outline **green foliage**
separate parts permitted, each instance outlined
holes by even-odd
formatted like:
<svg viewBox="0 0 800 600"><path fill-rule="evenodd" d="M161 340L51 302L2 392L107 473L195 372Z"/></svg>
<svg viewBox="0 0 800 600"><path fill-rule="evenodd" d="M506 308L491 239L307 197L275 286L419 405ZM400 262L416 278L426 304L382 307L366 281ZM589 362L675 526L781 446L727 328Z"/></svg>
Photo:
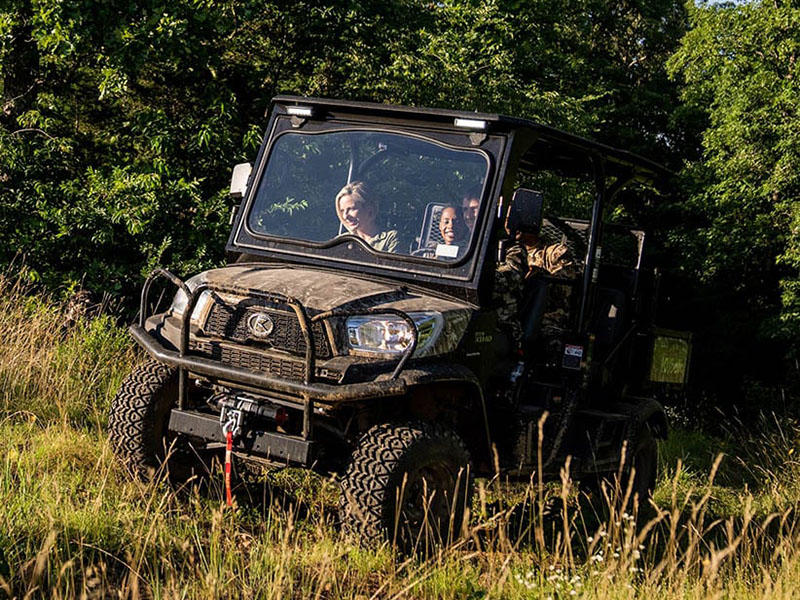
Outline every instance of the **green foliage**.
<svg viewBox="0 0 800 600"><path fill-rule="evenodd" d="M800 7L786 2L752 2L740 4L688 5L691 28L669 65L673 74L683 80L682 98L688 108L705 114L709 124L702 137L702 158L689 163L685 176L691 189L690 206L708 225L684 238L696 249L697 262L692 266L707 280L715 280L738 290L747 300L750 310L775 315L764 322L763 332L782 335L796 344L800 336L800 158L800 88L796 58L800 47Z"/></svg>
<svg viewBox="0 0 800 600"><path fill-rule="evenodd" d="M280 3L263 0L114 3L7 0L0 5L0 237L0 265L24 254L32 275L50 286L74 284L131 295L143 273L158 263L186 274L220 262L227 233L226 187L232 164L254 158L270 97L280 92L497 111L532 117L580 133L601 133L604 141L659 145L663 155L671 107L662 60L676 44L683 30L683 8L678 0L650 0L644 3L550 0L443 1L405 0L382 5L366 3Z"/></svg>

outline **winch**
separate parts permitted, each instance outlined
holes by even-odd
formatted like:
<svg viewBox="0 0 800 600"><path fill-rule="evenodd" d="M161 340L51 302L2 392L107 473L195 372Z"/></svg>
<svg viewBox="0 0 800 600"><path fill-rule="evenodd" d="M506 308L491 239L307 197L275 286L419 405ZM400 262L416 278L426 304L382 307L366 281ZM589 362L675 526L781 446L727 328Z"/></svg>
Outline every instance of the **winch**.
<svg viewBox="0 0 800 600"><path fill-rule="evenodd" d="M232 498L231 479L233 448L233 441L242 434L246 415L253 416L275 421L279 426L285 424L288 419L288 412L282 407L276 406L265 401L261 401L243 394L239 395L219 394L209 399L209 404L216 404L220 409L220 422L226 441L226 448L224 470L224 478L226 497L226 505L231 508L233 504Z"/></svg>
<svg viewBox="0 0 800 600"><path fill-rule="evenodd" d="M220 408L220 423L224 433L230 432L235 439L242 434L246 415L273 421L279 426L283 426L288 420L288 413L285 408L272 404L265 400L259 400L243 394L232 395L228 394L219 394L210 399L210 403Z"/></svg>

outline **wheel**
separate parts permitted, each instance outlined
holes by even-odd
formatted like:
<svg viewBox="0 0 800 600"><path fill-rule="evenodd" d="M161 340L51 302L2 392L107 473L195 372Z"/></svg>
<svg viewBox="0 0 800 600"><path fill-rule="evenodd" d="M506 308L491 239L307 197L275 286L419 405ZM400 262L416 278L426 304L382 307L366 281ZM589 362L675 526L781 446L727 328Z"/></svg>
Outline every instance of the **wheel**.
<svg viewBox="0 0 800 600"><path fill-rule="evenodd" d="M633 477L632 492L632 498L638 497L638 505L641 509L645 507L652 496L656 486L658 463L657 443L649 426L645 423L639 426L635 439L631 445L632 451L630 462Z"/></svg>
<svg viewBox="0 0 800 600"><path fill-rule="evenodd" d="M126 378L112 401L109 415L108 428L109 439L115 454L133 470L141 475L152 473L164 460L168 446L167 441L167 425L170 411L176 400L178 384L176 370L154 360L150 359L133 370Z"/></svg>
<svg viewBox="0 0 800 600"><path fill-rule="evenodd" d="M649 426L645 423L639 425L626 451L625 462L622 468L622 480L619 480L620 471L596 472L585 476L581 481L581 487L592 496L602 501L621 502L630 484L631 491L625 508L638 507L640 513L647 511L656 485L658 461L656 440ZM629 481L632 475L633 481Z"/></svg>
<svg viewBox="0 0 800 600"><path fill-rule="evenodd" d="M436 423L415 422L403 424L382 424L374 426L363 435L341 482L340 514L344 528L368 543L391 542L404 552L427 551L457 539L461 532L464 516L472 495L472 476L469 453L461 439L450 429Z"/></svg>

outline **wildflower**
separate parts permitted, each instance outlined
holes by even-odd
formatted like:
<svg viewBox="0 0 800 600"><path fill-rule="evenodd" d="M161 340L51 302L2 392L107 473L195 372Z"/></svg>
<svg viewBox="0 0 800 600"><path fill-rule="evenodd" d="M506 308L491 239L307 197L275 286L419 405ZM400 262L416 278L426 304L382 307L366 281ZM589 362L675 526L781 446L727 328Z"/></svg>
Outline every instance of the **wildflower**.
<svg viewBox="0 0 800 600"><path fill-rule="evenodd" d="M638 560L641 556L641 554L639 550L634 550L632 554L634 560Z"/></svg>
<svg viewBox="0 0 800 600"><path fill-rule="evenodd" d="M587 540L590 544L594 542L594 538L591 536L590 535L587 539Z"/></svg>

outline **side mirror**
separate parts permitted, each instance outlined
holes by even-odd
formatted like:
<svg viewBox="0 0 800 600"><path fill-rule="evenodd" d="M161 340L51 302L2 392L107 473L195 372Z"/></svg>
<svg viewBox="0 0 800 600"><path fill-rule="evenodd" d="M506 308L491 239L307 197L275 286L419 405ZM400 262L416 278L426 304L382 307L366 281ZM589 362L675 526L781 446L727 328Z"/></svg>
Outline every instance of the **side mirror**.
<svg viewBox="0 0 800 600"><path fill-rule="evenodd" d="M541 228L543 215L544 198L543 193L523 188L518 188L514 192L510 206L508 216L506 223L506 227L509 232L517 232L538 234Z"/></svg>
<svg viewBox="0 0 800 600"><path fill-rule="evenodd" d="M235 200L241 200L243 197L247 189L248 180L252 170L252 165L249 163L241 163L234 166L230 188L230 196Z"/></svg>

